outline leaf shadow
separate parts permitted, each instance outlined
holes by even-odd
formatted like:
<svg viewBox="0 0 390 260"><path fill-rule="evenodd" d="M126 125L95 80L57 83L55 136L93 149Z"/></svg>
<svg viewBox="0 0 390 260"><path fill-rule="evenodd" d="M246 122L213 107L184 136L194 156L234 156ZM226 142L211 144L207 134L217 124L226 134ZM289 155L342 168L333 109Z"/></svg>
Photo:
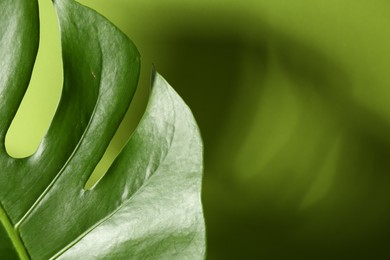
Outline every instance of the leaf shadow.
<svg viewBox="0 0 390 260"><path fill-rule="evenodd" d="M358 201L375 189L380 179L388 180L388 169L384 156L390 154L390 144L388 134L390 126L387 120L359 104L351 98L352 85L342 68L319 51L305 43L276 31L269 32L266 27L253 42L233 31L229 33L204 27L196 30L191 29L174 32L167 46L171 58L161 66L165 74L169 76L177 90L190 105L198 121L204 137L206 170L205 174L204 199L206 220L208 224L209 258L224 259L272 257L280 259L291 256L328 258L337 255L341 257L360 256L364 253L355 248L364 243L366 234L376 242L368 245L380 255L385 251L386 245L377 241L387 236L380 226L370 225L362 229L362 221L354 221L344 225L360 209ZM311 108L310 102L319 102L330 125L321 130L310 119L298 118L289 138L268 162L266 166L249 181L241 183L234 176L246 173L234 169L234 163L239 151L241 138L257 121L256 108L262 101L271 54L275 56L283 72L293 83L293 93L303 99L307 110ZM364 148L354 157L350 157L349 142L343 143L334 171L328 171L330 186L324 194L328 199L319 198L318 206L303 212L296 209L316 179L335 139L340 135L353 136ZM306 139L299 134L313 130L319 133L308 141L314 144L312 155L302 161L303 169L293 164L279 168L274 165L283 164L285 158L292 157ZM354 191L356 196L337 198L347 186L339 179L354 180L359 173L361 181L375 178L370 185L363 185L364 195L357 196L358 189ZM370 170L357 172L356 162L379 165L376 172L387 177L373 178ZM250 62L257 70L245 84L243 62L248 62L248 52ZM382 199L381 206L376 209L377 215L390 215L389 207L382 211L386 201ZM256 155L247 164L256 164L256 158L264 155L256 152L261 149L259 142L252 152ZM323 217L336 210L344 211L341 216ZM270 182L264 174L280 176L277 181ZM367 151L376 151L374 156L366 157ZM341 207L326 205L333 201ZM337 239L332 238L339 232L344 233ZM373 212L368 202L366 212ZM214 192L218 185L223 192ZM344 167L346 157L350 164ZM389 193L382 189L380 195ZM356 230L365 231L358 235ZM279 251L281 245L285 250Z"/></svg>
<svg viewBox="0 0 390 260"><path fill-rule="evenodd" d="M141 50L147 60L154 60L162 73L190 106L199 124L205 144L205 169L203 197L208 234L208 258L213 259L254 259L263 258L284 259L291 256L321 259L370 256L374 250L378 257L385 251L389 227L374 223L384 223L383 218L390 216L390 209L384 198L389 195L385 185L390 182L386 160L390 150L390 122L386 117L359 103L353 96L354 85L350 70L335 57L330 56L309 39L298 38L291 33L272 27L259 17L242 18L242 14L206 12L200 10L158 10L169 13L169 21L157 21L165 34L144 36L151 44L148 48L149 54ZM302 209L301 205L311 187L318 181L320 187L324 182L319 175L322 170L329 185L314 201L310 207ZM361 200L365 203L364 220L353 217L361 213ZM371 253L356 249L364 243ZM276 127L287 130L278 134L273 133ZM326 166L328 158L333 157L330 169ZM244 177L246 169L253 171L252 175ZM369 201L374 198L377 203L374 207ZM274 139L284 139L276 146ZM351 181L358 185L351 187L347 184ZM281 106L287 104L279 111L272 110ZM367 242L365 236L369 236L373 242ZM261 106L267 101L272 104ZM267 131L262 129L271 124ZM243 148L245 141L248 148Z"/></svg>

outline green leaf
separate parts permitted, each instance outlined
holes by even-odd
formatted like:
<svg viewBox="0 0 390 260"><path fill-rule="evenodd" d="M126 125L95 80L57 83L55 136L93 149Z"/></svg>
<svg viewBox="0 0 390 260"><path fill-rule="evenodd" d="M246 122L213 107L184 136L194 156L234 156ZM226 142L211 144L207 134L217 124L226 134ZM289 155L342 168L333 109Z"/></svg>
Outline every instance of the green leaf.
<svg viewBox="0 0 390 260"><path fill-rule="evenodd" d="M10 158L4 145L5 136L28 85L38 46L38 11L37 0L3 0L0 4L4 16L0 17L0 61L2 65L0 75L0 178L0 256L11 259L16 257L38 259L60 258L67 259L106 258L123 259L203 259L205 249L204 223L200 195L202 168L202 144L197 126L190 110L164 79L157 72L153 78L151 95L147 109L139 125L104 177L91 190L85 190L84 186L103 154L126 112L135 91L139 73L139 54L132 42L112 24L94 11L71 0L55 0L54 4L60 24L64 74L63 92L54 118L36 153L25 159Z"/></svg>

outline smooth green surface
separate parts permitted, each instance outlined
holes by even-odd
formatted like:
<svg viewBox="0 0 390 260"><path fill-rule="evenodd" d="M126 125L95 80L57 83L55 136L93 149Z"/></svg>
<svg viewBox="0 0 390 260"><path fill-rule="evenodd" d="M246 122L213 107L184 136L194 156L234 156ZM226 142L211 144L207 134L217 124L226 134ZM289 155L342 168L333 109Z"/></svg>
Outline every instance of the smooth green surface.
<svg viewBox="0 0 390 260"><path fill-rule="evenodd" d="M190 106L201 128L205 146L205 178L203 184L203 198L207 228L207 259L388 259L390 239L390 178L389 173L390 133L390 33L390 2L385 0L364 1L358 0L244 0L172 0L156 1L134 0L81 0L110 19L136 43L145 65L141 68L140 85L127 118L119 137L126 140L126 134L137 122L134 116L146 102L150 70L149 64L154 63ZM45 75L31 85L31 95L33 100L56 98L45 94L54 86L48 87L46 91L33 93L46 79ZM55 40L56 28L42 36L48 44ZM41 73L45 74L44 66L52 68L50 58L46 58ZM34 117L37 128L46 112ZM121 146L115 143L113 149L119 150Z"/></svg>
<svg viewBox="0 0 390 260"><path fill-rule="evenodd" d="M74 259L98 258L133 259L203 259L205 251L205 234L200 192L203 167L202 144L196 123L189 109L163 78L157 73L153 78L151 96L143 118L130 139L102 179L90 189L84 189L85 185L104 153L128 108L135 91L139 75L139 54L132 42L112 24L94 11L71 0L56 0L54 6L59 20L64 74L62 95L53 119L36 152L26 158L13 158L8 154L4 144L6 134L29 82L38 44L38 10L37 1L22 0L18 1L3 1L0 5L5 14L0 20L1 35L0 58L2 65L0 76L0 136L1 140L0 161L0 195L1 245L1 255L12 259L18 254L20 258L45 259L53 258Z"/></svg>

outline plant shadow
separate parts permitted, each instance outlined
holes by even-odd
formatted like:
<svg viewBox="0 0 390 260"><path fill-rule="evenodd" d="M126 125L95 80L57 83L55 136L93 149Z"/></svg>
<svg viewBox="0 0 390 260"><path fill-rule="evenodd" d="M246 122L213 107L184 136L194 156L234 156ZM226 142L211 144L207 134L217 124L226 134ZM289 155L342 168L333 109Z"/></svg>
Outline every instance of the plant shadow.
<svg viewBox="0 0 390 260"><path fill-rule="evenodd" d="M274 29L258 17L248 17L237 23L239 14L225 13L205 13L200 10L189 10L177 12L170 10L170 21L160 21L159 28L164 30L164 36L150 34L142 40L152 44L140 48L146 62L154 60L157 67L191 108L202 132L205 148L205 171L203 191L203 200L208 233L208 259L215 259L340 259L382 256L387 247L389 225L385 220L390 214L390 208L384 199L390 195L386 188L390 180L389 169L386 159L390 151L390 120L362 105L353 98L353 86L350 70L335 58L329 56L308 39L298 39L288 32ZM254 27L242 29L250 24Z"/></svg>

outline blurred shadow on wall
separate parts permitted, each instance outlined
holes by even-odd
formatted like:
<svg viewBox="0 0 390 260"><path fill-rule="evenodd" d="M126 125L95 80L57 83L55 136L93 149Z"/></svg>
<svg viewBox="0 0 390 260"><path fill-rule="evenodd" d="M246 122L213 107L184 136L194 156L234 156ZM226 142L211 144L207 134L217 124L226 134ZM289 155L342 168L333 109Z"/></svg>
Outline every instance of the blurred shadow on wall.
<svg viewBox="0 0 390 260"><path fill-rule="evenodd" d="M389 120L371 112L354 101L350 93L353 88L343 67L303 40L298 40L289 34L270 27L257 17L251 30L242 30L232 24L239 18L219 14L210 15L181 12L176 20L174 11L169 19L179 24L166 23L163 37L149 38L156 48L156 52L146 54L155 60L157 67L192 109L202 132L205 146L205 172L203 197L208 234L208 259L340 259L382 256L387 247L389 224L385 224L390 211L385 198L390 194L383 183L389 183L389 167L385 162L386 155L390 154ZM374 207L369 200L374 198L377 203ZM194 17L202 17L201 21Z"/></svg>

